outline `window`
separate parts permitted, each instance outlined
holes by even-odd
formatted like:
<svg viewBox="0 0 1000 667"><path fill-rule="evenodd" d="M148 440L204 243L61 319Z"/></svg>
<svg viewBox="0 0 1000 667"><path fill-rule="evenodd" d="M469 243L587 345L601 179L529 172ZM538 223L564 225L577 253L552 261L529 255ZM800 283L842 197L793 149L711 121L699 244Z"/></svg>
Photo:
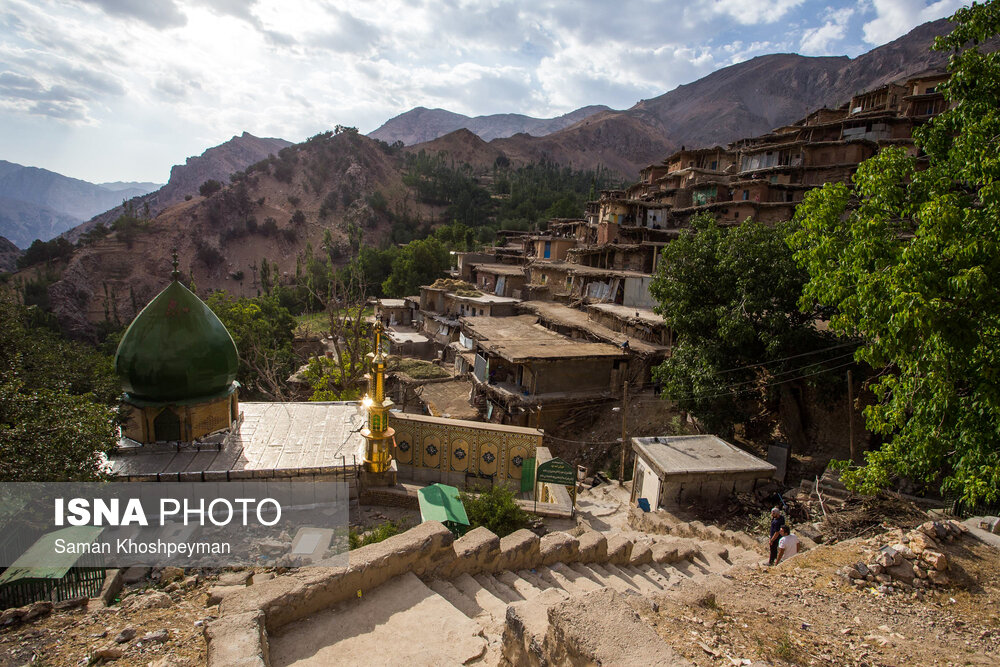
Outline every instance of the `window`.
<svg viewBox="0 0 1000 667"><path fill-rule="evenodd" d="M745 189L742 192L742 200L745 201L749 200L749 190Z"/></svg>
<svg viewBox="0 0 1000 667"><path fill-rule="evenodd" d="M550 258L551 256L551 242L549 241L545 241L544 244L544 253L543 257L546 258Z"/></svg>

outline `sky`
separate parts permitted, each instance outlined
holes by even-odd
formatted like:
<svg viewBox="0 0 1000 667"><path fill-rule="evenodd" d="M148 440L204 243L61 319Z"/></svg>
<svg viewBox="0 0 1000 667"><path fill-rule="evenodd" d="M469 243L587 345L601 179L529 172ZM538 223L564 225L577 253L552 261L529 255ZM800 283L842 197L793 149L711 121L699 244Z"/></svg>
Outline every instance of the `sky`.
<svg viewBox="0 0 1000 667"><path fill-rule="evenodd" d="M298 142L341 123L369 133L390 118L418 105L472 115L515 112L551 118L592 103L623 109L724 67L767 53L794 52L806 55L858 55L898 37L921 23L953 14L963 0L614 0L382 0L376 1L256 0L4 0L0 5L0 159L45 168L88 181L166 181L171 166L243 132Z"/></svg>

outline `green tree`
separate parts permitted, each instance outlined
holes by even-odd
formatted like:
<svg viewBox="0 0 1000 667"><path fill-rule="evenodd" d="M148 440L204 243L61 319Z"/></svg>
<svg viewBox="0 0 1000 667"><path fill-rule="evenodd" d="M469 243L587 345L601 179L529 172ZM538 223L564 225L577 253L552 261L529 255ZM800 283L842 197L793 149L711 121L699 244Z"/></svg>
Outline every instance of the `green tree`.
<svg viewBox="0 0 1000 667"><path fill-rule="evenodd" d="M223 185L220 181L213 179L209 179L202 183L199 188L199 193L201 196L208 197L222 189Z"/></svg>
<svg viewBox="0 0 1000 667"><path fill-rule="evenodd" d="M430 237L425 239L411 242L401 249L392 266L392 271L382 284L383 294L392 297L403 297L417 293L421 285L432 283L449 269L450 255L447 246L435 237Z"/></svg>
<svg viewBox="0 0 1000 667"><path fill-rule="evenodd" d="M1000 52L983 54L975 46L1000 33L1000 3L993 1L959 10L953 17L954 32L937 40L934 49L950 52L950 80L940 87L953 107L914 132L915 143L926 155L926 169L899 147L887 149L860 166L854 178L854 191L841 183L810 192L796 214L798 228L790 240L796 259L810 272L801 303L806 308L816 301L837 308L830 326L839 333L863 338L866 342L856 356L881 371L872 387L879 402L864 410L868 428L884 437L882 448L866 453L863 467L845 472L844 481L867 492L888 486L901 476L937 486L971 504L998 500L1000 485L1000 295L995 283L1000 266Z"/></svg>
<svg viewBox="0 0 1000 667"><path fill-rule="evenodd" d="M498 536L503 537L527 525L529 516L517 503L515 493L501 484L490 488L478 489L473 493L462 491L460 495L463 504L472 527L485 527Z"/></svg>
<svg viewBox="0 0 1000 667"><path fill-rule="evenodd" d="M749 220L737 227L720 227L710 215L693 219L693 233L684 235L664 248L650 291L658 303L654 310L662 315L677 340L670 357L653 372L663 386L663 393L682 409L695 415L710 431L731 434L734 423L750 424L763 412L762 405L776 394L778 384L817 371L831 353L792 359L786 357L813 352L828 345L813 324L815 313L800 313L797 304L806 275L796 265L784 240L785 232ZM769 429L772 424L766 420L755 425Z"/></svg>
<svg viewBox="0 0 1000 667"><path fill-rule="evenodd" d="M37 308L27 308L13 303L7 295L0 295L0 481L81 481L99 479L102 475L102 455L111 452L117 444L117 400L122 390L112 371L110 358L85 345L66 341L46 326L47 322Z"/></svg>
<svg viewBox="0 0 1000 667"><path fill-rule="evenodd" d="M286 397L285 383L294 368L294 356L291 345L296 321L274 296L234 299L224 291L213 292L206 302L227 328L232 336L239 352L240 364L238 380L252 394L256 393L280 401Z"/></svg>

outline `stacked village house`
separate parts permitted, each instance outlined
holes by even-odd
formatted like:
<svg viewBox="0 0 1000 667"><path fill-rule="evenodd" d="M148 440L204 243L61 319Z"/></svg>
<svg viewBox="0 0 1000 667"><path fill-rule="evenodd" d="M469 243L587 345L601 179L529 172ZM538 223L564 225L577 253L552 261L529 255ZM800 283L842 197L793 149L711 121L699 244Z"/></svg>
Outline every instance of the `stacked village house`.
<svg viewBox="0 0 1000 667"><path fill-rule="evenodd" d="M930 71L901 83L892 83L858 94L837 109L820 108L801 120L764 135L709 148L683 149L640 171L640 180L626 189L602 191L599 199L588 203L583 219L553 219L544 233L502 232L495 247L479 252L459 253L452 277L421 287L419 295L379 303L377 315L387 326L392 352L453 363L455 376L448 396L465 395L481 419L496 423L547 428L599 402L619 401L627 385L638 390L652 383L652 369L670 354L673 336L648 292L664 246L689 229L692 216L709 213L721 224L735 225L749 218L768 224L790 220L805 191L828 182L849 181L858 165L885 146L901 146L913 154L912 130L947 108L939 86L948 75ZM424 401L426 410L435 415L435 402ZM449 398L449 410L456 411L454 398ZM428 389L429 394L442 395L444 390Z"/></svg>

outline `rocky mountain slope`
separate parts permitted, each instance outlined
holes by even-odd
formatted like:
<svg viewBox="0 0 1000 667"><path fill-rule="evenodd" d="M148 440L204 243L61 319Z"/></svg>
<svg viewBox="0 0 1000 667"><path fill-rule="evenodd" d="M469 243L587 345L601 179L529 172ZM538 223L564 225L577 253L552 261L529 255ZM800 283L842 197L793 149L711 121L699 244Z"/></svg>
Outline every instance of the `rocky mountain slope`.
<svg viewBox="0 0 1000 667"><path fill-rule="evenodd" d="M295 275L299 258L310 243L315 252L329 251L334 257L345 257L351 228L359 229L365 242L375 246L388 235L390 211L429 219L430 212L414 203L410 190L402 183L402 157L356 132L318 135L246 170L234 182L205 198L197 194L164 209L161 213L127 233L116 232L78 249L61 267L61 279L48 288L53 309L67 331L82 338L94 334L94 323L109 316L125 323L169 282L171 248L177 248L186 283L193 280L201 294L223 288L235 296L257 296L260 287L258 271L262 257L267 259L272 273L287 282ZM376 211L369 202L376 190L383 195Z"/></svg>
<svg viewBox="0 0 1000 667"><path fill-rule="evenodd" d="M497 138L509 137L521 133L538 137L547 135L572 125L596 113L610 109L603 105L590 105L554 118L542 119L514 113L470 117L441 109L430 109L418 107L392 118L367 136L391 143L398 140L407 146L432 140L460 129L466 129L487 141Z"/></svg>
<svg viewBox="0 0 1000 667"><path fill-rule="evenodd" d="M242 170L290 145L288 141L277 138L258 138L244 131L241 136L235 136L220 145L208 149L200 155L187 158L184 165L173 165L168 182L162 187L130 202L135 210L142 211L148 205L150 215L155 216L165 209L184 200L186 195L196 195L201 184L212 179L228 184L230 175ZM123 211L121 196L114 207L106 210L67 232L65 237L74 242L84 233L100 223L107 225L120 216Z"/></svg>
<svg viewBox="0 0 1000 667"><path fill-rule="evenodd" d="M937 36L951 32L950 22L944 19L921 25L902 37L853 59L846 57L809 57L792 54L765 55L723 69L657 97L641 101L628 110L598 112L569 127L538 138L521 134L488 142L491 149L498 149L516 163L545 159L580 168L593 168L599 164L618 171L628 180L635 178L640 167L662 160L668 154L684 145L691 147L724 144L741 137L760 135L778 126L798 120L816 108L844 104L856 92L904 78L928 69L945 67L948 55L928 50ZM436 151L437 147L434 141L420 147Z"/></svg>
<svg viewBox="0 0 1000 667"><path fill-rule="evenodd" d="M147 193L159 186L155 184L121 183L101 185L69 177L47 170L0 160L0 233L21 247L27 247L34 239L48 240L83 220L114 206L123 200Z"/></svg>
<svg viewBox="0 0 1000 667"><path fill-rule="evenodd" d="M0 236L0 273L5 272L11 272L15 269L17 259L21 253L17 246L4 237Z"/></svg>

